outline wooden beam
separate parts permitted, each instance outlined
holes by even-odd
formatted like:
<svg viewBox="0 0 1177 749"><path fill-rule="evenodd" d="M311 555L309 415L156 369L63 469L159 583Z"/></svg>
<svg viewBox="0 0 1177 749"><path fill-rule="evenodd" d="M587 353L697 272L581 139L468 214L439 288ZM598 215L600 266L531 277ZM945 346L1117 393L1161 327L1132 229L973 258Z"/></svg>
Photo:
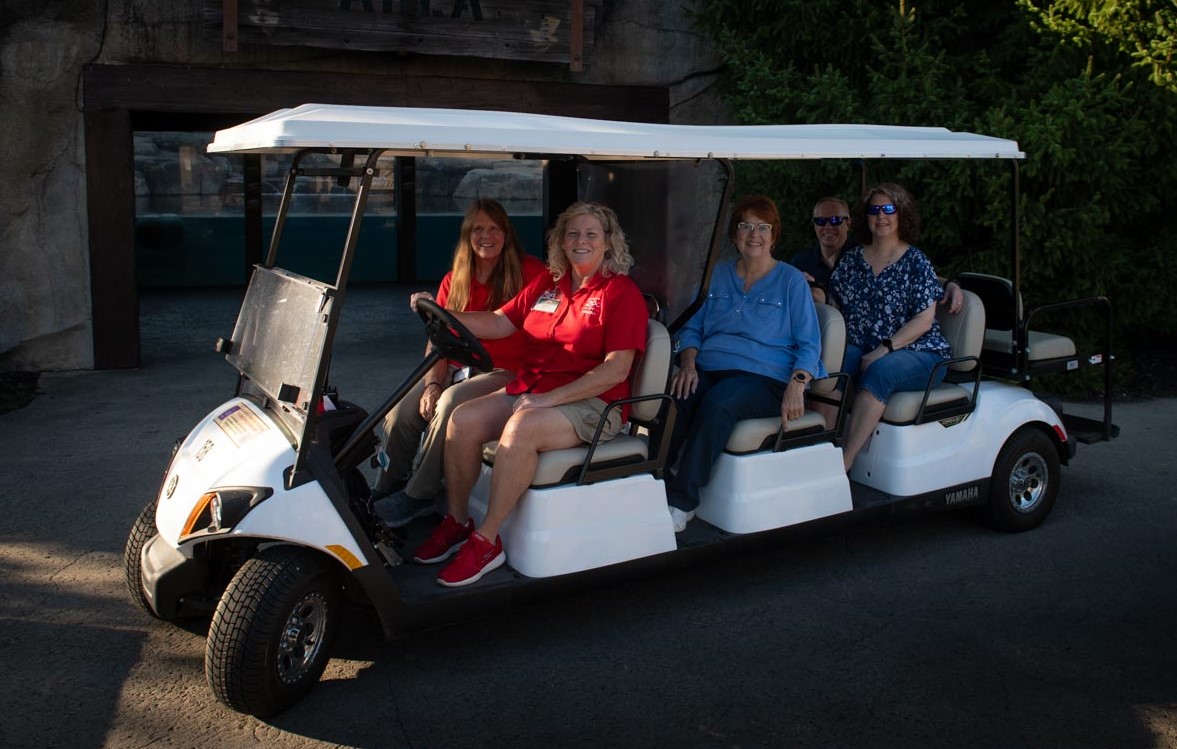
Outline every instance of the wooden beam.
<svg viewBox="0 0 1177 749"><path fill-rule="evenodd" d="M124 110L85 111L86 169L92 327L95 369L137 367L140 360L138 301L135 264L133 144L129 113Z"/></svg>
<svg viewBox="0 0 1177 749"><path fill-rule="evenodd" d="M584 71L584 5L583 0L571 0L570 59L570 71L578 73Z"/></svg>
<svg viewBox="0 0 1177 749"><path fill-rule="evenodd" d="M309 103L404 106L497 110L660 123L669 122L669 90L661 86L604 86L561 82L383 75L342 75L335 73L114 65L90 65L85 69L83 91L85 109L126 109L138 116L145 112L230 115L257 116L279 109Z"/></svg>
<svg viewBox="0 0 1177 749"><path fill-rule="evenodd" d="M271 45L471 57L569 64L574 26L580 28L581 65L590 59L594 44L595 21L602 8L602 0L575 0L579 10L573 14L571 0L434 0L432 10L425 1L419 11L410 3L383 3L379 11L373 2L360 3L349 0L333 3L322 0L287 0L264 3L236 0L239 5L245 1L246 9L238 15L237 40L244 45ZM225 35L226 0L203 0L203 34L220 38Z"/></svg>
<svg viewBox="0 0 1177 749"><path fill-rule="evenodd" d="M226 52L238 52L238 0L222 0L222 49Z"/></svg>

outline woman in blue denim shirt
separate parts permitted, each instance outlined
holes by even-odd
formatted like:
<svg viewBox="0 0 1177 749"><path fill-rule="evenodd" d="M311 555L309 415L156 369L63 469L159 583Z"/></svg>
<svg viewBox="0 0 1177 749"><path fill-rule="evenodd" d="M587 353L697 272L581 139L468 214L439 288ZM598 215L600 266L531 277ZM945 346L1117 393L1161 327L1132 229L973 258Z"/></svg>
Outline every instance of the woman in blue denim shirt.
<svg viewBox="0 0 1177 749"><path fill-rule="evenodd" d="M738 421L779 415L784 424L803 415L805 390L809 380L826 376L820 357L820 333L812 297L802 272L773 258L772 249L780 235L781 221L776 205L766 196L748 196L739 201L733 211L728 233L740 256L716 266L705 302L677 335L680 368L671 382L671 393L678 399L679 413L671 443L671 455L681 455L677 472L668 480L667 493L676 532L682 531L698 506L700 489L709 482L714 461L718 458Z"/></svg>
<svg viewBox="0 0 1177 749"><path fill-rule="evenodd" d="M832 275L830 283L834 298L846 319L848 345L842 369L855 378L858 392L854 400L844 451L844 462L847 472L882 417L888 398L896 391L924 390L936 364L952 355L935 317L936 305L944 293L926 256L911 244L919 239L919 214L913 197L904 187L889 183L871 189L860 206L865 215L867 243L846 253ZM945 378L946 368L940 368L935 375L937 383Z"/></svg>

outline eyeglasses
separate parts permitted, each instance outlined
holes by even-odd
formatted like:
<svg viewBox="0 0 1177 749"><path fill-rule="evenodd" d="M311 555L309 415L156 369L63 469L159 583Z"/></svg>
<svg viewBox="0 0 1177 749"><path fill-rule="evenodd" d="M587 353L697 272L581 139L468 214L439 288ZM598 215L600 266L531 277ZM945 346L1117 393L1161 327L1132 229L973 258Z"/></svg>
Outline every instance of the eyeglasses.
<svg viewBox="0 0 1177 749"><path fill-rule="evenodd" d="M749 222L739 222L736 226L738 231L743 232L750 232L754 230L761 235L769 235L772 231L772 225L768 223L753 224Z"/></svg>
<svg viewBox="0 0 1177 749"><path fill-rule="evenodd" d="M888 204L874 205L870 205L866 207L866 213L871 216L877 216L881 213L888 215L894 215L898 210L896 205L889 203Z"/></svg>
<svg viewBox="0 0 1177 749"><path fill-rule="evenodd" d="M813 223L820 228L828 224L836 228L849 219L845 216L833 216L831 217L813 217Z"/></svg>

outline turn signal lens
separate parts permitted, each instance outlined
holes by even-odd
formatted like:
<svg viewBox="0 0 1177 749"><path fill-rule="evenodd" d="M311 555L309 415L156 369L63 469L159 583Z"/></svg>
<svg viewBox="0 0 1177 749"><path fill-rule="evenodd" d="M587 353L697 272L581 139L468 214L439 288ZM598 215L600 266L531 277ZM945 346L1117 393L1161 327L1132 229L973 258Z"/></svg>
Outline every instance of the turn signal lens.
<svg viewBox="0 0 1177 749"><path fill-rule="evenodd" d="M190 535L202 517L208 518L206 511L213 500L216 496L216 492L209 492L202 495L195 504L181 532L181 538Z"/></svg>

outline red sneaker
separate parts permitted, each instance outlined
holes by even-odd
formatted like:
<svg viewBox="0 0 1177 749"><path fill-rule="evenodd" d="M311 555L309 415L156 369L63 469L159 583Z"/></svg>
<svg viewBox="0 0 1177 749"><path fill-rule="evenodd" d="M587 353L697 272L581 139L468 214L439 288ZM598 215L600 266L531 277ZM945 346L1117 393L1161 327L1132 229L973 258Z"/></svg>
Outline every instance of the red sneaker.
<svg viewBox="0 0 1177 749"><path fill-rule="evenodd" d="M474 529L473 520L469 517L464 525L459 524L451 514L447 513L440 524L426 541L418 548L413 557L413 561L424 564L430 564L443 561L456 552L466 541Z"/></svg>
<svg viewBox="0 0 1177 749"><path fill-rule="evenodd" d="M456 587L474 583L486 574L503 565L507 559L500 539L497 535L493 543L475 531L471 535L454 560L444 568L437 579L438 584L449 587Z"/></svg>

